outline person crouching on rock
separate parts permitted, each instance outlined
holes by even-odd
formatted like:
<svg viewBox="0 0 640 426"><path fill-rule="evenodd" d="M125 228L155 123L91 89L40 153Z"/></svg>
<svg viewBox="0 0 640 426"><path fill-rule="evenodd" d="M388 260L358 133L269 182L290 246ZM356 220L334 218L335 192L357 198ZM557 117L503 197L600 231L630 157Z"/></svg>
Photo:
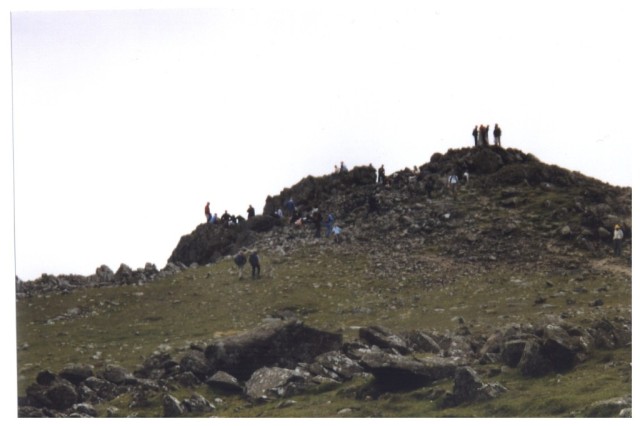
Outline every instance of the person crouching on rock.
<svg viewBox="0 0 640 426"><path fill-rule="evenodd" d="M249 258L249 262L252 268L252 277L253 279L260 278L260 264L259 257L256 251L253 251L250 256Z"/></svg>
<svg viewBox="0 0 640 426"><path fill-rule="evenodd" d="M244 251L241 251L235 256L234 261L238 268L238 275L239 279L243 279L243 269L247 261Z"/></svg>

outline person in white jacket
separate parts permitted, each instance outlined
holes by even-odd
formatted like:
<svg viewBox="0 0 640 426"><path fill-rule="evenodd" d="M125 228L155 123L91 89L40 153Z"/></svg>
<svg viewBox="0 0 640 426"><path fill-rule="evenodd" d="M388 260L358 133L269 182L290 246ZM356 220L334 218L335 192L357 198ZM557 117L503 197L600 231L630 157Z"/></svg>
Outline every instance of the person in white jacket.
<svg viewBox="0 0 640 426"><path fill-rule="evenodd" d="M622 246L623 232L620 226L621 225L616 224L614 228L613 237L614 255L616 256L621 256Z"/></svg>

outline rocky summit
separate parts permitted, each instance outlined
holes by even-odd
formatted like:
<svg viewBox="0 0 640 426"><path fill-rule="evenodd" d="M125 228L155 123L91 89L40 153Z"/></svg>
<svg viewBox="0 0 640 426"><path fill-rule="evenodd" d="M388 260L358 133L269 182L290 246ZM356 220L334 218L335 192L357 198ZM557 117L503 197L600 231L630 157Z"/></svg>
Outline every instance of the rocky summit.
<svg viewBox="0 0 640 426"><path fill-rule="evenodd" d="M631 417L631 188L615 187L575 172L541 162L534 155L499 147L476 147L433 154L427 163L379 178L372 164L320 177L310 176L266 199L262 214L246 219L201 224L181 238L162 271L150 264L136 270L123 265L115 272L101 265L91 277L44 275L33 282L16 279L19 388L18 415L22 417L446 417ZM234 261L239 252L260 256L260 274L248 264L239 268ZM614 255L612 241L616 224L624 231L621 254ZM460 181L454 188L448 181L454 173Z"/></svg>

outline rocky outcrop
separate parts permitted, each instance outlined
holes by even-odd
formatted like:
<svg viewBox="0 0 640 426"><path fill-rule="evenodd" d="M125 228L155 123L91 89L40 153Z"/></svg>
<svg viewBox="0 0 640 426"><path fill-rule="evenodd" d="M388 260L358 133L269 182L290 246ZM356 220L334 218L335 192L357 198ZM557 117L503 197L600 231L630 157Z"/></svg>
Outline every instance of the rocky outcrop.
<svg viewBox="0 0 640 426"><path fill-rule="evenodd" d="M288 320L273 320L253 330L243 334L226 338L207 346L205 354L210 367L213 371L222 370L242 380L248 379L255 370L267 366L272 367L293 368L300 362L312 362L317 355L338 349L342 342L342 336L338 334L320 331L306 326L296 318Z"/></svg>
<svg viewBox="0 0 640 426"><path fill-rule="evenodd" d="M596 347L607 349L628 344L631 337L630 324L600 320L591 327L550 323L536 327L529 325L511 325L485 338L468 333L463 335L447 333L440 335L418 331L400 334L379 326L363 327L360 341L342 343L341 335L311 328L294 318L286 320L270 320L253 330L215 341L202 350L193 345L183 353L179 361L166 351L158 350L145 359L142 365L132 373L117 364L107 364L98 371L86 364L69 364L56 373L44 369L37 375L36 382L29 386L24 397L19 398L19 416L24 417L88 417L97 415L94 405L105 404L124 393L130 394L131 407L148 405L151 396L162 394L162 416L175 417L212 412L216 407L197 393L181 401L168 391L178 388L193 388L205 384L223 394L241 393L255 403L276 398L286 398L328 384L339 384L368 374L374 377L374 386L383 392L415 389L448 380L453 382L451 391L442 396L441 404L443 408L493 399L508 391L502 384L487 381L472 367L490 361L516 368L525 376L539 376L555 372L566 372L578 363L587 359L591 350ZM624 410L625 404L614 401L592 407L590 416ZM462 356L450 346L457 338L459 347L470 352ZM427 353L436 350L439 354Z"/></svg>
<svg viewBox="0 0 640 426"><path fill-rule="evenodd" d="M123 285L138 285L176 274L186 269L186 265L179 263L168 263L160 272L153 263L146 263L144 267L134 270L125 264L121 264L115 273L105 264L97 268L95 274L89 276L73 275L60 275L56 276L44 274L38 279L30 281L23 281L16 277L16 298L24 298L46 293L69 293L79 288L94 287L103 287Z"/></svg>

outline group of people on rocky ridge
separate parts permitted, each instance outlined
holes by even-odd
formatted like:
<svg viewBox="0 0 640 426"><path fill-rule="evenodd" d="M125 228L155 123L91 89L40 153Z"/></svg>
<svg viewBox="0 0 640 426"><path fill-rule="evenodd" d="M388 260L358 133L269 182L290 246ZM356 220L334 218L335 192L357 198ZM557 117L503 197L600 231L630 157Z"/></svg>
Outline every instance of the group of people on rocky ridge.
<svg viewBox="0 0 640 426"><path fill-rule="evenodd" d="M472 131L472 135L474 139L474 146L478 147L485 146L485 147L490 145L489 140L489 133L490 125L485 126L483 125L476 125ZM493 134L495 146L501 146L501 137L502 131L497 122L494 126Z"/></svg>

